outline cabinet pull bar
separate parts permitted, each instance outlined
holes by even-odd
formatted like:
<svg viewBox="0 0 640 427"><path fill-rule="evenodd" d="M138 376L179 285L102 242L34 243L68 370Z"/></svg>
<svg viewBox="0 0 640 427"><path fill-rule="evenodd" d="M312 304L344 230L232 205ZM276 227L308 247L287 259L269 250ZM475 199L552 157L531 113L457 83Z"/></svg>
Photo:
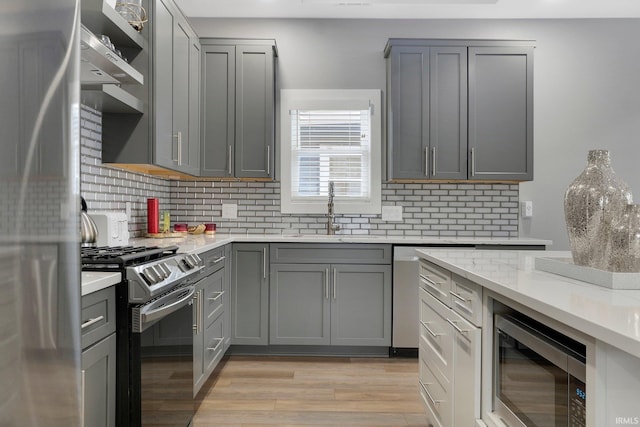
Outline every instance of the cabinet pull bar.
<svg viewBox="0 0 640 427"><path fill-rule="evenodd" d="M171 161L175 162L177 163L179 159L179 154L174 158L173 155L173 139L178 139L178 134L174 134L176 135L172 135L171 148L172 151L171 156ZM179 153L179 148L178 146L177 149L177 153Z"/></svg>
<svg viewBox="0 0 640 427"><path fill-rule="evenodd" d="M445 335L446 334L441 333L437 333L432 331L428 325L430 324L421 320L420 322L425 329L435 338Z"/></svg>
<svg viewBox="0 0 640 427"><path fill-rule="evenodd" d="M178 165L182 165L182 132L180 131L177 132L178 152Z"/></svg>
<svg viewBox="0 0 640 427"><path fill-rule="evenodd" d="M450 294L457 299L461 301L466 303L471 301L471 299L467 299L462 296L459 294L453 291L450 291Z"/></svg>
<svg viewBox="0 0 640 427"><path fill-rule="evenodd" d="M214 301L214 302L218 300L225 292L223 291L221 291L216 293L217 295L214 297L209 297L208 300L210 301Z"/></svg>
<svg viewBox="0 0 640 427"><path fill-rule="evenodd" d="M266 248L263 248L263 279L266 279Z"/></svg>
<svg viewBox="0 0 640 427"><path fill-rule="evenodd" d="M81 324L81 330L90 326L103 320L104 320L104 316L102 315L99 316L95 318L91 319L90 319Z"/></svg>
<svg viewBox="0 0 640 427"><path fill-rule="evenodd" d="M420 278L434 285L440 286L446 284L446 282L438 282L429 277L420 274Z"/></svg>
<svg viewBox="0 0 640 427"><path fill-rule="evenodd" d="M81 411L81 427L85 427L85 402L86 380L86 372L83 368L81 371L81 407L80 405Z"/></svg>
<svg viewBox="0 0 640 427"><path fill-rule="evenodd" d="M228 174L231 175L232 175L232 148L230 144L228 147Z"/></svg>
<svg viewBox="0 0 640 427"><path fill-rule="evenodd" d="M329 268L326 268L325 271L325 299L329 299Z"/></svg>
<svg viewBox="0 0 640 427"><path fill-rule="evenodd" d="M447 322L457 331L462 334L466 334L470 331L468 330L464 330L459 327L456 322L451 320L447 318Z"/></svg>
<svg viewBox="0 0 640 427"><path fill-rule="evenodd" d="M333 270L333 299L336 300L337 298L337 270L335 267Z"/></svg>
<svg viewBox="0 0 640 427"><path fill-rule="evenodd" d="M421 381L419 381L420 384L427 396L434 406L444 402L444 400L435 400L431 395L428 390L426 386L426 384Z"/></svg>
<svg viewBox="0 0 640 427"><path fill-rule="evenodd" d="M270 147L271 146L267 145L267 166L266 171L267 175L270 175Z"/></svg>
<svg viewBox="0 0 640 427"><path fill-rule="evenodd" d="M207 350L215 352L217 352L219 348L222 344L224 340L224 338L216 338L217 344L216 343L215 347L208 347Z"/></svg>
<svg viewBox="0 0 640 427"><path fill-rule="evenodd" d="M213 261L213 264L216 264L222 261L226 258L225 256L221 256L221 257Z"/></svg>
<svg viewBox="0 0 640 427"><path fill-rule="evenodd" d="M474 177L475 175L475 148L472 147L470 152L471 156L471 176Z"/></svg>
<svg viewBox="0 0 640 427"><path fill-rule="evenodd" d="M431 150L431 160L432 162L431 175L434 176L436 175L436 149L434 146Z"/></svg>
<svg viewBox="0 0 640 427"><path fill-rule="evenodd" d="M428 178L429 174L428 170L429 160L429 148L427 147L425 147L425 171L424 173Z"/></svg>

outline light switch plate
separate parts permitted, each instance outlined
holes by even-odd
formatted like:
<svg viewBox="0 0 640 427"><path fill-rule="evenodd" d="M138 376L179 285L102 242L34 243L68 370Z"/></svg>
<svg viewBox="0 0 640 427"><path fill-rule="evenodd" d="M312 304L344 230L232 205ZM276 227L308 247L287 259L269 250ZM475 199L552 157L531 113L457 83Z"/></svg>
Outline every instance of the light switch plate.
<svg viewBox="0 0 640 427"><path fill-rule="evenodd" d="M382 221L403 221L403 206L382 206Z"/></svg>
<svg viewBox="0 0 640 427"><path fill-rule="evenodd" d="M237 204L222 204L222 218L236 219L237 217Z"/></svg>

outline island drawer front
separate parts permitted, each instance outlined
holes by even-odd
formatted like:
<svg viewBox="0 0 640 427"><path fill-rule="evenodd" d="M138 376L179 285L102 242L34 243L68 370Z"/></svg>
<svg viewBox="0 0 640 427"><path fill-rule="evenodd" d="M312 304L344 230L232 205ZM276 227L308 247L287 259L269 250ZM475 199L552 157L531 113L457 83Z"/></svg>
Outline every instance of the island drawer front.
<svg viewBox="0 0 640 427"><path fill-rule="evenodd" d="M421 356L427 359L432 370L438 375L442 377L441 380L450 382L453 377L453 368L452 364L454 339L452 327L447 321L447 317L450 312L450 308L446 307L423 289L419 289L419 294L420 307L419 316L419 349Z"/></svg>
<svg viewBox="0 0 640 427"><path fill-rule="evenodd" d="M452 277L452 288L451 292L452 298L452 309L468 321L474 325L482 327L482 286L454 274Z"/></svg>
<svg viewBox="0 0 640 427"><path fill-rule="evenodd" d="M347 243L333 244L308 244L285 243L270 245L270 263L316 263L349 264L391 264L392 256L392 249L391 245L381 244L351 244Z"/></svg>
<svg viewBox="0 0 640 427"><path fill-rule="evenodd" d="M420 357L419 366L419 390L427 409L427 416L433 425L446 426L452 426L453 410L451 387L449 383L442 384L434 373L430 368L429 361L424 358Z"/></svg>
<svg viewBox="0 0 640 427"><path fill-rule="evenodd" d="M420 286L450 308L451 306L452 299L451 290L451 273L448 271L436 265L421 260L419 270L419 280Z"/></svg>
<svg viewBox="0 0 640 427"><path fill-rule="evenodd" d="M84 349L113 333L116 329L115 308L115 288L114 286L83 296L81 302L81 340L82 348Z"/></svg>
<svg viewBox="0 0 640 427"><path fill-rule="evenodd" d="M225 328L229 328L225 324L225 315L220 315L206 328L204 340L205 347L204 352L204 356L205 372L211 372L222 358L225 352L224 337Z"/></svg>
<svg viewBox="0 0 640 427"><path fill-rule="evenodd" d="M203 260L204 266L203 274L208 275L213 273L219 270L225 266L225 248L224 246L203 253L199 255Z"/></svg>

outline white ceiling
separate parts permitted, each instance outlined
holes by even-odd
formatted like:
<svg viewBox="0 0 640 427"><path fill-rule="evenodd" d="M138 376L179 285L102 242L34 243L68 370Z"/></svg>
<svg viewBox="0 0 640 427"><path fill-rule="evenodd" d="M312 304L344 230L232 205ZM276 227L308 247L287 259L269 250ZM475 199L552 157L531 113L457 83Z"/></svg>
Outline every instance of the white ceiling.
<svg viewBox="0 0 640 427"><path fill-rule="evenodd" d="M188 17L289 18L347 18L396 19L461 19L556 18L640 18L640 0L175 0Z"/></svg>

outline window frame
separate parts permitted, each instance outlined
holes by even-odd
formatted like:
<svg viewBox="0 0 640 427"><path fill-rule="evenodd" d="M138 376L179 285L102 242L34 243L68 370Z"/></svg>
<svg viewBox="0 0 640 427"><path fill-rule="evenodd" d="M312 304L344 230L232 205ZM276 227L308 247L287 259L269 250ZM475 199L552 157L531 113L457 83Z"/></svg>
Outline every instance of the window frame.
<svg viewBox="0 0 640 427"><path fill-rule="evenodd" d="M334 201L334 212L338 214L381 214L381 150L382 146L381 91L377 89L358 89L348 90L326 89L282 89L280 106L281 120L280 162L281 194L281 214L327 214L327 200L295 200L292 196L292 174L291 123L291 110L358 110L369 109L371 113L370 120L370 198L365 201L361 199L351 200L347 197L335 196Z"/></svg>

